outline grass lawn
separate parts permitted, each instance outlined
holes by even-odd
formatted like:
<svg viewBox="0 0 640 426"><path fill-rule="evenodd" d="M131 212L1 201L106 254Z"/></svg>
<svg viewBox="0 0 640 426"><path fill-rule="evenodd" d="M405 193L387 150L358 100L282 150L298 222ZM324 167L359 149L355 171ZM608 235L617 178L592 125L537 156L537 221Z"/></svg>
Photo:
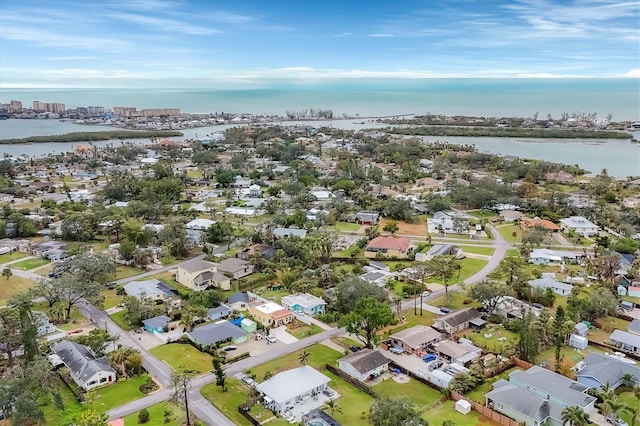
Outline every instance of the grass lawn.
<svg viewBox="0 0 640 426"><path fill-rule="evenodd" d="M293 328L290 327L291 323L287 328L287 332L299 339L302 339L319 333L323 331L318 325L314 324L307 325L303 323L299 323L301 324L297 327Z"/></svg>
<svg viewBox="0 0 640 426"><path fill-rule="evenodd" d="M110 242L105 236L96 236L93 243L91 244L95 253L102 253L106 251L111 243Z"/></svg>
<svg viewBox="0 0 640 426"><path fill-rule="evenodd" d="M513 367L500 374L488 379L481 385L466 394L470 399L484 404L485 398L485 394L492 389L492 384L501 379L508 380L509 374L514 371L523 370L518 367Z"/></svg>
<svg viewBox="0 0 640 426"><path fill-rule="evenodd" d="M578 362L584 359L589 353L594 352L600 354L604 354L605 351L594 346L589 346L583 350L578 350L568 346L564 346L561 351L561 364L568 368L575 366ZM544 363L550 370L554 371L555 367L555 352L554 348L549 348L539 354L536 358L538 366ZM591 337L589 337L590 341Z"/></svg>
<svg viewBox="0 0 640 426"><path fill-rule="evenodd" d="M0 304L2 305L6 304L7 300L13 296L26 290L34 286L35 284L34 282L28 279L13 275L7 279L4 277L0 277Z"/></svg>
<svg viewBox="0 0 640 426"><path fill-rule="evenodd" d="M471 299L466 293L462 291L454 292L448 294L450 295L440 297L430 302L431 305L439 307L444 306L454 310L470 307L477 308L482 305L480 303ZM467 299L472 301L466 304L464 303Z"/></svg>
<svg viewBox="0 0 640 426"><path fill-rule="evenodd" d="M146 272L146 271L135 267L119 265L117 267L115 279L117 280L130 277Z"/></svg>
<svg viewBox="0 0 640 426"><path fill-rule="evenodd" d="M130 401L146 396L138 389L142 384L146 383L146 376L138 376L133 378L110 385L94 391L92 405L99 411L105 412Z"/></svg>
<svg viewBox="0 0 640 426"><path fill-rule="evenodd" d="M417 309L417 313L414 313L414 309L412 308L401 312L401 317L404 319L396 324L384 328L377 334L381 334L387 336L412 327L418 325L432 326L434 320L437 316L437 314L423 310L423 315L420 315L420 308L418 305ZM393 313L397 315L395 308L392 307Z"/></svg>
<svg viewBox="0 0 640 426"><path fill-rule="evenodd" d="M237 408L240 404L247 402L249 395L249 389L238 380L231 378L226 379L227 392L223 392L221 388L212 383L201 388L201 394L221 411L236 425L251 425L243 416L238 413Z"/></svg>
<svg viewBox="0 0 640 426"><path fill-rule="evenodd" d="M52 397L48 397L39 399L38 402L43 412L45 420L44 424L51 425L68 425L73 423L73 419L85 409L76 399L71 391L62 381L57 375L53 375L54 379L52 386L52 391L60 394L63 402L63 410L58 410L55 405Z"/></svg>
<svg viewBox="0 0 640 426"><path fill-rule="evenodd" d="M489 352L500 354L509 346L513 345L519 340L516 334L499 325L493 324L489 324L486 328L478 332L468 329L461 333L461 335L471 340L476 344ZM504 341L499 341L498 339L503 337L507 339Z"/></svg>
<svg viewBox="0 0 640 426"><path fill-rule="evenodd" d="M520 256L520 251L517 249L508 249L506 253L506 256L509 257L516 257Z"/></svg>
<svg viewBox="0 0 640 426"><path fill-rule="evenodd" d="M43 277L47 277L50 272L54 269L54 264L52 263L50 263L40 268L39 267L37 271L32 271L39 275Z"/></svg>
<svg viewBox="0 0 640 426"><path fill-rule="evenodd" d="M468 253L484 255L491 256L495 251L496 250L492 247L469 246L459 245L459 247L464 251L462 252Z"/></svg>
<svg viewBox="0 0 640 426"><path fill-rule="evenodd" d="M258 287L254 292L262 297L276 302L276 303L280 303L282 297L286 296L292 293L283 288L279 290L267 290L267 287Z"/></svg>
<svg viewBox="0 0 640 426"><path fill-rule="evenodd" d="M624 392L619 394L618 397L619 401L625 403L629 407L636 408L637 410L639 404L637 399L634 394L632 390L627 390ZM628 425L632 425L631 420L631 414L624 410L620 412L620 417L627 422Z"/></svg>
<svg viewBox="0 0 640 426"><path fill-rule="evenodd" d="M9 252L11 253L7 253L0 255L0 264L2 264L21 259L28 256L27 254L20 252Z"/></svg>
<svg viewBox="0 0 640 426"><path fill-rule="evenodd" d="M120 311L110 315L110 318L120 327L125 330L131 330L136 328L139 326L134 326L129 323L127 316L128 312L125 310L121 310L123 311Z"/></svg>
<svg viewBox="0 0 640 426"><path fill-rule="evenodd" d="M342 396L336 400L336 405L342 408L342 413L335 412L333 417L343 425L364 426L370 424L368 420L368 414L373 398L356 388L354 386L328 371L322 372L332 380L328 385Z"/></svg>
<svg viewBox="0 0 640 426"><path fill-rule="evenodd" d="M404 261L400 260L401 261L382 261L382 263L390 267L390 271L394 272L402 269L408 267L410 267L412 263L409 259Z"/></svg>
<svg viewBox="0 0 640 426"><path fill-rule="evenodd" d="M364 345L359 341L358 340L345 337L335 337L330 339L332 342L346 349L353 345L360 346Z"/></svg>
<svg viewBox="0 0 640 426"><path fill-rule="evenodd" d="M423 415L423 417L428 420L429 424L439 426L446 420L452 420L455 426L480 426L497 425L500 423L492 422L490 419L482 417L480 414L473 410L465 415L455 411L454 407L455 401L447 401L430 408Z"/></svg>
<svg viewBox="0 0 640 426"><path fill-rule="evenodd" d="M250 370L250 374L256 374L256 380L261 383L265 372L271 371L274 375L282 371L300 367L297 356L304 351L302 349L256 367ZM326 364L335 364L337 360L343 356L343 353L338 352L326 346L320 344L316 344L306 349L309 354L307 364L317 369Z"/></svg>
<svg viewBox="0 0 640 426"><path fill-rule="evenodd" d="M511 243L520 242L522 237L522 230L517 225L513 224L508 224L506 225L502 225L495 227L498 231L505 240ZM513 232L516 232L516 237L514 242Z"/></svg>
<svg viewBox="0 0 640 426"><path fill-rule="evenodd" d="M12 268L23 270L30 270L42 266L49 264L50 262L49 260L42 258L33 258L29 259L26 259L12 264L11 267Z"/></svg>
<svg viewBox="0 0 640 426"><path fill-rule="evenodd" d="M114 307L120 303L123 299L123 296L117 294L115 290L104 290L103 294L105 298L103 305L104 310Z"/></svg>
<svg viewBox="0 0 640 426"><path fill-rule="evenodd" d="M192 370L200 373L207 372L212 370L212 357L208 354L201 352L189 344L171 343L152 348L149 352L172 367L176 371Z"/></svg>
<svg viewBox="0 0 640 426"><path fill-rule="evenodd" d="M161 426L165 425L174 426L181 426L186 419L186 416L184 411L180 405L167 402L163 402L147 408L149 415L149 422L145 423L148 426ZM137 412L124 417L124 422L125 426L131 426L138 425L138 412ZM165 417L166 412L171 413ZM193 414L191 414L192 420L193 422ZM168 417L169 421L165 421Z"/></svg>
<svg viewBox="0 0 640 426"><path fill-rule="evenodd" d="M336 231L350 231L352 232L357 231L360 229L361 225L357 224L358 223L344 222L336 222L335 227Z"/></svg>
<svg viewBox="0 0 640 426"><path fill-rule="evenodd" d="M390 378L380 383L373 386L373 390L379 395L394 398L400 395L408 395L416 405L420 408L433 403L441 397L441 393L434 389L414 379L410 379L409 383L398 383Z"/></svg>
<svg viewBox="0 0 640 426"><path fill-rule="evenodd" d="M454 275L454 277L449 280L449 285L452 285L456 283L461 282L470 277L482 269L488 262L487 260L470 258L466 258L460 261L462 268L459 275ZM442 284L442 280L437 277L430 278L430 282L434 282Z"/></svg>
<svg viewBox="0 0 640 426"><path fill-rule="evenodd" d="M480 219L490 220L499 217L499 214L491 210L473 210L465 212L469 215L475 218Z"/></svg>
<svg viewBox="0 0 640 426"><path fill-rule="evenodd" d="M90 321L85 317L74 307L71 308L69 321L61 324L56 324L56 326L62 330L67 331L75 329L90 323ZM33 310L41 311L47 313L49 309L48 302L42 302L38 303L34 303ZM52 322L55 318L51 318Z"/></svg>

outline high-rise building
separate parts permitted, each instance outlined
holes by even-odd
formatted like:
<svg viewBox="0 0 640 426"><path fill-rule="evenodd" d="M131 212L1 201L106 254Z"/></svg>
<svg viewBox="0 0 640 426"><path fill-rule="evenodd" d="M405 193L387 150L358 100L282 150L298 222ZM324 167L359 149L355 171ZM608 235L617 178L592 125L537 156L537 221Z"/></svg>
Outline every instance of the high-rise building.
<svg viewBox="0 0 640 426"><path fill-rule="evenodd" d="M22 106L22 102L17 100L11 100L9 106L9 111L12 112L18 112L22 111L23 107Z"/></svg>
<svg viewBox="0 0 640 426"><path fill-rule="evenodd" d="M33 110L37 112L42 112L63 113L65 110L65 104L61 103L47 103L39 101L33 101Z"/></svg>
<svg viewBox="0 0 640 426"><path fill-rule="evenodd" d="M113 107L113 113L119 116L124 117L128 117L137 115L137 111L135 107Z"/></svg>
<svg viewBox="0 0 640 426"><path fill-rule="evenodd" d="M161 109L143 109L140 111L141 115L146 117L161 116L180 116L180 108L163 108Z"/></svg>
<svg viewBox="0 0 640 426"><path fill-rule="evenodd" d="M33 110L37 112L45 112L46 110L46 103L39 101L33 101Z"/></svg>

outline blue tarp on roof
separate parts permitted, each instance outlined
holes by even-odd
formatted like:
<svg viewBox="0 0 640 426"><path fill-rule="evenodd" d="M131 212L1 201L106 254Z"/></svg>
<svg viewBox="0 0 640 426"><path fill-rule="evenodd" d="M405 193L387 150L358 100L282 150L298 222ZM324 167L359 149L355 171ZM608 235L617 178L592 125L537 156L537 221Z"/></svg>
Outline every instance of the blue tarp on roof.
<svg viewBox="0 0 640 426"><path fill-rule="evenodd" d="M231 321L232 324L239 327L241 326L241 323L244 318L242 316Z"/></svg>

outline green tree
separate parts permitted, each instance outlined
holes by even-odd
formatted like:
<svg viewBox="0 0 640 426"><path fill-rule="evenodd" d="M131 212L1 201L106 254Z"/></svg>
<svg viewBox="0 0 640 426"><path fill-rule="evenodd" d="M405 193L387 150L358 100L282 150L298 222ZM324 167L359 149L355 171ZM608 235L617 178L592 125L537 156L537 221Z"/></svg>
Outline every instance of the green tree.
<svg viewBox="0 0 640 426"><path fill-rule="evenodd" d="M108 414L100 412L93 408L87 408L79 414L75 419L75 426L107 426Z"/></svg>
<svg viewBox="0 0 640 426"><path fill-rule="evenodd" d="M228 241L231 236L233 236L234 229L231 223L224 221L222 222L217 222L211 225L207 233L207 240L208 242L217 244L226 241Z"/></svg>
<svg viewBox="0 0 640 426"><path fill-rule="evenodd" d="M340 318L339 323L340 327L345 327L347 332L355 335L368 348L373 348L373 344L376 338L376 332L380 329L395 322L394 316L390 308L386 303L377 301L377 300L368 296L357 301L353 310Z"/></svg>
<svg viewBox="0 0 640 426"><path fill-rule="evenodd" d="M576 426L587 426L589 423L589 418L588 414L583 411L581 407L575 406L568 406L563 409L561 416L561 420L563 423L563 425Z"/></svg>
<svg viewBox="0 0 640 426"><path fill-rule="evenodd" d="M306 365L307 365L310 354L307 350L304 351L298 354L297 358L299 365L303 366Z"/></svg>
<svg viewBox="0 0 640 426"><path fill-rule="evenodd" d="M125 261L129 261L133 259L136 248L136 243L128 239L124 239L120 241L118 249L118 253Z"/></svg>
<svg viewBox="0 0 640 426"><path fill-rule="evenodd" d="M147 246L149 241L151 237L151 232L144 228L144 221L138 218L128 218L122 225L122 232L125 238L130 241L134 243L134 246L138 245L143 247Z"/></svg>
<svg viewBox="0 0 640 426"><path fill-rule="evenodd" d="M7 307L3 308L0 308L0 348L5 354L7 361L7 366L12 367L14 360L14 352L19 349L22 342L20 314L18 309L14 307Z"/></svg>
<svg viewBox="0 0 640 426"><path fill-rule="evenodd" d="M96 357L101 357L105 355L106 345L111 342L115 341L118 337L109 333L104 330L99 328L95 328L85 335L75 338L75 341L81 344L88 346L92 351Z"/></svg>
<svg viewBox="0 0 640 426"><path fill-rule="evenodd" d="M150 421L150 415L147 409L146 408L142 408L144 409L140 410L137 417L139 425L140 424L144 424Z"/></svg>
<svg viewBox="0 0 640 426"><path fill-rule="evenodd" d="M484 307L489 315L492 315L505 296L509 295L511 292L507 286L495 280L484 280L473 285L469 291L469 296L481 303Z"/></svg>
<svg viewBox="0 0 640 426"><path fill-rule="evenodd" d="M383 289L374 284L357 277L351 277L346 280L339 283L336 287L336 296L335 307L337 311L343 314L347 314L353 310L358 300L368 297L370 297L380 302L383 302L387 300L387 294Z"/></svg>
<svg viewBox="0 0 640 426"><path fill-rule="evenodd" d="M385 232L390 232L393 236L399 229L398 223L394 221L389 221L391 222L387 222L383 227L383 231Z"/></svg>
<svg viewBox="0 0 640 426"><path fill-rule="evenodd" d="M192 373L182 372L173 372L170 378L170 385L174 391L173 395L173 399L179 402L183 402L185 407L186 418L186 422L187 426L190 426L191 424L189 412L188 397L188 392L191 386L192 381L194 376Z"/></svg>
<svg viewBox="0 0 640 426"><path fill-rule="evenodd" d="M85 299L91 301L97 301L101 296L101 291L105 289L104 285L94 281L84 281L80 277L65 273L59 278L53 280L60 290L60 299L65 305L65 319L69 319L71 314L71 309L76 305L82 303Z"/></svg>
<svg viewBox="0 0 640 426"><path fill-rule="evenodd" d="M522 319L519 323L518 334L518 340L516 348L519 358L527 362L535 363L535 360L539 352L540 338L540 331L532 313L525 313Z"/></svg>
<svg viewBox="0 0 640 426"><path fill-rule="evenodd" d="M514 256L509 256L501 260L495 271L490 274L491 277L497 279L506 279L507 284L512 287L517 280L526 280L527 278L525 271L526 263L522 258Z"/></svg>
<svg viewBox="0 0 640 426"><path fill-rule="evenodd" d="M216 386L221 387L226 392L226 373L221 362L217 357L212 360L214 373L216 377Z"/></svg>
<svg viewBox="0 0 640 426"><path fill-rule="evenodd" d="M6 266L2 271L2 276L7 278L5 279L9 280L12 277L13 273L10 267L8 266Z"/></svg>
<svg viewBox="0 0 640 426"><path fill-rule="evenodd" d="M87 216L82 213L72 213L63 219L61 226L62 239L82 242L89 242L94 236L95 228Z"/></svg>
<svg viewBox="0 0 640 426"><path fill-rule="evenodd" d="M428 267L433 273L433 274L441 279L444 286L446 295L448 296L448 291L449 281L460 268L460 263L454 256L448 255L438 255L427 262Z"/></svg>
<svg viewBox="0 0 640 426"><path fill-rule="evenodd" d="M421 412L418 410L410 399L405 397L396 399L392 399L384 397L374 400L370 408L369 419L372 426L428 426L428 422L421 417Z"/></svg>

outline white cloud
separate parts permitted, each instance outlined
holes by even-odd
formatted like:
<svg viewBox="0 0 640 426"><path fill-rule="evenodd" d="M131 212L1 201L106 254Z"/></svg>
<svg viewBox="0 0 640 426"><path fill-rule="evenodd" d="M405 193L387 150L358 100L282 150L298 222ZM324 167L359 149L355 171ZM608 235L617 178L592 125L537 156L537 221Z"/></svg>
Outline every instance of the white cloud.
<svg viewBox="0 0 640 426"><path fill-rule="evenodd" d="M190 35L207 35L219 33L221 32L216 29L198 25L190 24L172 19L148 16L129 13L114 13L107 16L112 18L132 23L151 27L157 31L172 31Z"/></svg>
<svg viewBox="0 0 640 426"><path fill-rule="evenodd" d="M389 33L373 33L368 35L370 36L368 37L377 38L390 38L395 37L395 34Z"/></svg>

